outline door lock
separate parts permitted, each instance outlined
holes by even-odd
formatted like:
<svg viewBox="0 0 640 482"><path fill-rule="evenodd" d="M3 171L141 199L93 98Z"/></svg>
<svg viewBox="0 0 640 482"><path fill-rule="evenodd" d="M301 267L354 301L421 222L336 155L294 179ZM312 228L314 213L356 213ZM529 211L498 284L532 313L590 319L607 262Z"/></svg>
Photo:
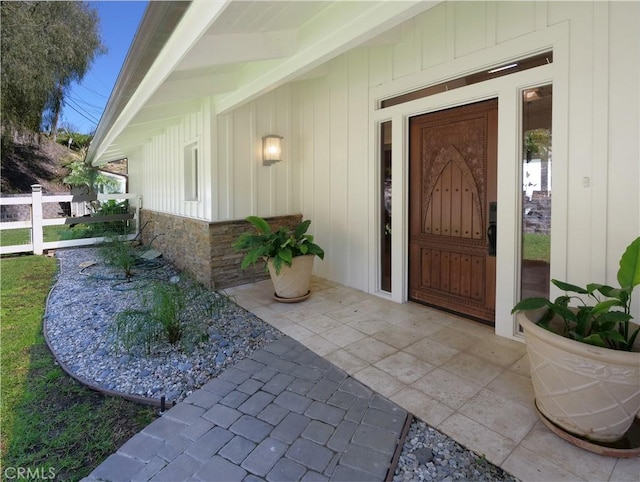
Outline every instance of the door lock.
<svg viewBox="0 0 640 482"><path fill-rule="evenodd" d="M487 230L488 246L488 252L489 256L496 256L497 232L497 202L489 202L489 221Z"/></svg>

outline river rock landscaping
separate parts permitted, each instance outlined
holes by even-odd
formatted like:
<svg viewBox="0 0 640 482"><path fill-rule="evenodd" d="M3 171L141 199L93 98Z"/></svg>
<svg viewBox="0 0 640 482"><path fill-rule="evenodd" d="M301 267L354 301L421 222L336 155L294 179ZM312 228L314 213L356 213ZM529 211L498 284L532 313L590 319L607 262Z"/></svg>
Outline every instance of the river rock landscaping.
<svg viewBox="0 0 640 482"><path fill-rule="evenodd" d="M160 258L139 259L126 275L118 266L105 264L98 247L56 251L60 267L55 284L48 298L44 324L47 341L59 362L76 377L95 388L143 398L157 402L163 396L168 404L180 401L226 369L252 352L283 336L281 332L238 305L223 293L208 291L186 277ZM453 481L457 480L500 481L513 481L517 480L479 455L464 448L452 439L414 418L397 463L393 481ZM126 312L140 313L150 309L149 300L153 303L153 294L149 289L158 283L179 288L185 296L179 309L183 336L179 342L170 343L160 335L149 348L127 345L115 328L119 314Z"/></svg>

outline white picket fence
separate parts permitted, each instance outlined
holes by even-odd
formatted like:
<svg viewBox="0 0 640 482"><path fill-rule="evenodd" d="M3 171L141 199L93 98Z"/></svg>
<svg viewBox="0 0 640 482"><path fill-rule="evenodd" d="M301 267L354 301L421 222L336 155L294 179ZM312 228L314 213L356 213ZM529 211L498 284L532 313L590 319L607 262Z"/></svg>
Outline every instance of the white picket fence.
<svg viewBox="0 0 640 482"><path fill-rule="evenodd" d="M96 223L119 221L133 221L134 229L132 233L121 238L130 240L136 238L140 230L140 213L142 198L136 194L100 194L96 196L78 195L43 195L41 186L36 184L32 186L32 194L16 197L0 197L0 206L17 205L30 205L31 219L26 221L6 221L0 222L0 236L8 230L29 228L31 232L31 243L7 246L0 246L0 254L8 254L24 252L32 252L37 255L41 255L45 250L97 244L105 241L105 237L86 238L44 242L44 227L48 226ZM95 215L88 217L67 217L43 218L43 204L50 203L85 203L91 201L107 201L109 200L123 201L128 199L130 212L125 214Z"/></svg>

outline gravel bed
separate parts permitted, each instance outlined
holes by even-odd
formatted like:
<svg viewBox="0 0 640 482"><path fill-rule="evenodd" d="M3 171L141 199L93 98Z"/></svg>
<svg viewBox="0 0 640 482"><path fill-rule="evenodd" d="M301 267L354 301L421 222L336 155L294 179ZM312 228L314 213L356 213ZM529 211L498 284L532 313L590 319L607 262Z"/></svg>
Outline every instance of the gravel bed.
<svg viewBox="0 0 640 482"><path fill-rule="evenodd" d="M57 281L49 298L44 322L49 341L55 354L74 374L100 387L126 394L158 399L164 396L167 402L180 401L232 364L281 336L281 332L229 300L212 316L204 315L206 309L196 310L198 330L209 335L206 341L195 342L185 350L182 344L161 343L149 354L123 349L116 336L113 327L116 314L127 309L145 309L145 294L153 280L192 285L186 289L192 294L200 287L184 278L170 265L161 261L148 262L135 268L131 281L127 282L122 271L104 264L96 247L56 251L60 267ZM191 299L197 303L205 304L217 300L216 293L207 292Z"/></svg>
<svg viewBox="0 0 640 482"><path fill-rule="evenodd" d="M190 298L194 305L213 299L203 295L202 288L185 278L169 264L157 259L137 266L130 282L115 268L104 265L98 248L75 248L56 251L60 266L55 285L49 297L44 322L48 340L57 357L75 374L97 386L125 394L157 399L165 395L167 402L180 401L224 370L257 349L282 336L281 332L226 298L220 309L208 316L200 316L199 321L209 338L185 349L179 344L161 343L149 354L134 351L128 352L119 344L112 328L116 314L127 309L144 308L145 290L155 280L177 284L201 295ZM393 481L518 481L510 475L418 419L414 418L400 455ZM209 295L219 300L217 293L205 291ZM195 310L198 316L203 310Z"/></svg>
<svg viewBox="0 0 640 482"><path fill-rule="evenodd" d="M463 447L452 439L435 429L430 427L424 422L414 418L402 449L394 476L394 482L413 481L438 481L442 482L465 481L502 481L517 482L518 480L498 467L490 463L483 457Z"/></svg>

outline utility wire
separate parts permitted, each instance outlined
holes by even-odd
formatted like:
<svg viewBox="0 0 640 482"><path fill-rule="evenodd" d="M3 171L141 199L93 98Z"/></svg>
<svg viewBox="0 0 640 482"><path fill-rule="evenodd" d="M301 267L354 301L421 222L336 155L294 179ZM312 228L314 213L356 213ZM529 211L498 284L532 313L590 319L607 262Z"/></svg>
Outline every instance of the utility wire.
<svg viewBox="0 0 640 482"><path fill-rule="evenodd" d="M85 108L85 110L89 111L89 109L102 112L103 108L101 106L89 103L80 97L77 97L72 94L69 94L67 98L73 100L76 104L78 107L80 104L84 104Z"/></svg>
<svg viewBox="0 0 640 482"><path fill-rule="evenodd" d="M94 119L91 119L74 107L72 105L68 104L66 106L73 110L81 116L92 123L92 124L97 125L98 123L99 122Z"/></svg>
<svg viewBox="0 0 640 482"><path fill-rule="evenodd" d="M105 99L109 99L107 98L109 97L101 93L82 84L77 84L78 87L81 87L92 93L101 97Z"/></svg>

